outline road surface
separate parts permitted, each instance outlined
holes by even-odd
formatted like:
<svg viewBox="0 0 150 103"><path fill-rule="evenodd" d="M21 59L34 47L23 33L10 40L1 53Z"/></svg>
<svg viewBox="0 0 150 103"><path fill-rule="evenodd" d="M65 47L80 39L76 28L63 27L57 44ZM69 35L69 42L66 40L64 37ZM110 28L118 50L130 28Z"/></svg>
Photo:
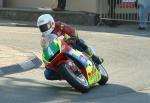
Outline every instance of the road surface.
<svg viewBox="0 0 150 103"><path fill-rule="evenodd" d="M84 39L87 43L95 48L97 55L103 57L105 61L103 65L105 66L109 74L109 80L107 85L101 87L97 86L91 89L89 93L83 94L75 91L69 84L64 81L46 81L43 75L44 68L42 67L32 70L20 73L13 74L2 77L0 77L0 103L150 103L150 78L149 80L150 74L150 32L140 32L135 30L120 28L120 29L105 27L89 27L77 27L79 30L79 36ZM41 51L40 42L40 34L37 28L17 27L10 27L0 26L0 44L8 46L13 46L27 50L33 52L39 56Z"/></svg>

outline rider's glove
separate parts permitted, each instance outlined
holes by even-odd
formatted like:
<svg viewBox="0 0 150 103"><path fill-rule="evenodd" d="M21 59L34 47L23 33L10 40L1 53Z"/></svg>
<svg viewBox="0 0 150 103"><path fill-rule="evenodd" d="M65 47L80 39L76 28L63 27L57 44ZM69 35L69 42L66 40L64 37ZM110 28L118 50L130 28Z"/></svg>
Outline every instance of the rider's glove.
<svg viewBox="0 0 150 103"><path fill-rule="evenodd" d="M76 37L72 36L67 35L69 34L64 34L66 35L63 37L65 37L65 41L69 44L77 43L76 42Z"/></svg>
<svg viewBox="0 0 150 103"><path fill-rule="evenodd" d="M94 62L94 63L98 64L102 64L104 60L102 59L104 58L99 58L99 57L95 55L91 55L93 56L91 57Z"/></svg>

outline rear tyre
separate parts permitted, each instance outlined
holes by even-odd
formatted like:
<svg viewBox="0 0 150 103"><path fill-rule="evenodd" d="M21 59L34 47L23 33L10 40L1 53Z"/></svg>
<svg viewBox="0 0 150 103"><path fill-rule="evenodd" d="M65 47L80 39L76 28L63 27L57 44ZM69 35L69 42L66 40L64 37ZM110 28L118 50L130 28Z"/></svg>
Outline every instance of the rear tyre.
<svg viewBox="0 0 150 103"><path fill-rule="evenodd" d="M67 82L73 87L77 90L83 93L88 92L90 87L89 86L87 79L86 79L82 73L76 73L71 70L71 66L67 64L62 64L60 65L61 73ZM80 72L80 70L75 64L76 70L77 68Z"/></svg>
<svg viewBox="0 0 150 103"><path fill-rule="evenodd" d="M101 73L101 78L99 82L98 81L99 85L105 85L108 80L108 74L105 68L101 65L99 65L99 69Z"/></svg>

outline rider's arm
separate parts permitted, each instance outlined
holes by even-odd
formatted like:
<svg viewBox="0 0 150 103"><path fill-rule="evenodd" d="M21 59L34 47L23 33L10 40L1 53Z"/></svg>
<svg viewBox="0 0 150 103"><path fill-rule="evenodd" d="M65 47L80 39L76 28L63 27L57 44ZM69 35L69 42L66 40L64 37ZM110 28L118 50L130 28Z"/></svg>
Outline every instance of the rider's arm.
<svg viewBox="0 0 150 103"><path fill-rule="evenodd" d="M77 36L76 30L72 27L64 23L61 23L60 27L62 31L63 36L64 34L65 41L75 42L76 41L78 37Z"/></svg>

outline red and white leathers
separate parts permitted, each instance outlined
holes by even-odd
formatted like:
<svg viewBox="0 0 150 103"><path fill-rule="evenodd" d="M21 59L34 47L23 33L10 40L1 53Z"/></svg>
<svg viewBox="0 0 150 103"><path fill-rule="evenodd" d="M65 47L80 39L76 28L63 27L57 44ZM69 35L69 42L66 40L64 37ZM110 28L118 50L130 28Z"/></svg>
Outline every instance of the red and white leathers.
<svg viewBox="0 0 150 103"><path fill-rule="evenodd" d="M51 32L57 35L58 37L63 35L64 36L64 40L68 42L67 43L73 47L74 48L82 52L87 52L87 54L92 55L90 51L89 52L88 47L82 39L79 39L76 31L74 28L64 23L60 22L55 22L55 27L53 31Z"/></svg>
<svg viewBox="0 0 150 103"><path fill-rule="evenodd" d="M58 37L63 35L65 40L72 38L72 41L73 39L75 43L78 38L76 32L76 30L72 27L64 23L60 22L55 22L55 27L53 31L51 32L57 35Z"/></svg>

